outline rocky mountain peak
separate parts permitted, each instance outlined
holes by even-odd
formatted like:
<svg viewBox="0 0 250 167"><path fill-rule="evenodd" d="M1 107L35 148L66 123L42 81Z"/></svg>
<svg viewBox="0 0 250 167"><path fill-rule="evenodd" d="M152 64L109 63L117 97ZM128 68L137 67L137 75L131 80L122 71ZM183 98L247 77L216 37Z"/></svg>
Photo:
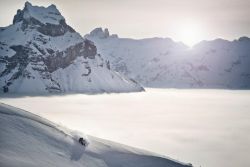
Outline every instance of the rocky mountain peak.
<svg viewBox="0 0 250 167"><path fill-rule="evenodd" d="M90 34L92 36L96 36L100 38L105 38L109 37L109 32L107 28L104 29L104 30L100 27L98 28L97 28L91 31Z"/></svg>
<svg viewBox="0 0 250 167"><path fill-rule="evenodd" d="M24 7L23 10L18 9L17 12L18 13L14 16L13 23L14 24L21 21L25 20L28 21L32 19L34 19L38 21L43 24L52 24L56 25L60 24L61 21L65 20L64 18L58 10L54 4L53 6L53 4L47 7L33 6L30 2L26 2Z"/></svg>
<svg viewBox="0 0 250 167"><path fill-rule="evenodd" d="M115 34L110 35L109 30L106 28L104 29L100 27L99 27L97 28L96 28L90 32L90 33L85 36L85 37L89 38L88 37L92 38L91 37L103 39L110 37L117 37L115 38L119 37Z"/></svg>
<svg viewBox="0 0 250 167"><path fill-rule="evenodd" d="M58 10L55 5L51 5L47 7L33 6L30 2L26 2L23 10L17 10L17 14L14 16L13 23L14 24L21 22L22 25L21 28L24 32L27 28L32 29L36 29L41 33L45 35L52 36L59 36L63 35L67 32L75 32L75 30L68 25L67 25L65 20L64 18Z"/></svg>

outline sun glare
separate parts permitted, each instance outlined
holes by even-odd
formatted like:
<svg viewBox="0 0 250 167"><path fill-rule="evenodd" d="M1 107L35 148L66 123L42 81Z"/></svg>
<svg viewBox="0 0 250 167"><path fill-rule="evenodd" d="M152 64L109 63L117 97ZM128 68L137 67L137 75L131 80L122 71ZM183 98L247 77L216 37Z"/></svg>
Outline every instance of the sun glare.
<svg viewBox="0 0 250 167"><path fill-rule="evenodd" d="M184 23L179 25L177 29L177 33L178 39L187 45L191 47L200 41L204 38L204 31L203 33L202 28L199 24L191 22L186 22Z"/></svg>

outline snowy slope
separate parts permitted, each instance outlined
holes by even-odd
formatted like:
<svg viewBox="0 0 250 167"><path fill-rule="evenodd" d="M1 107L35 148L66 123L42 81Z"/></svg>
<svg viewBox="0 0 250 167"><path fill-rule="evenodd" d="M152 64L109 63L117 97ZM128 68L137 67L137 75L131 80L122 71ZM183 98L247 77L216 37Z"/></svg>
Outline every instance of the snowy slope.
<svg viewBox="0 0 250 167"><path fill-rule="evenodd" d="M23 93L30 93L35 94L39 93L58 92L98 93L103 92L121 92L142 91L143 89L139 84L111 70L109 66L109 62L102 57L97 51L96 46L90 41L85 39L71 27L67 25L64 18L53 4L47 8L43 7L33 6L27 1L23 10L18 10L13 20L13 24L0 30L0 84L1 92Z"/></svg>
<svg viewBox="0 0 250 167"><path fill-rule="evenodd" d="M89 136L84 138L88 141L88 145L84 147L78 143L78 137L84 135L66 129L38 116L32 114L23 110L19 109L0 103L0 166L9 167L19 166L20 167L27 167L31 166L42 167L52 167L56 166L65 167L81 166L88 167L147 167L188 167L190 165L179 162L158 156L154 154L126 146Z"/></svg>
<svg viewBox="0 0 250 167"><path fill-rule="evenodd" d="M131 78L145 86L152 87L195 88L221 88L244 89L250 89L250 39L246 37L242 37L237 40L230 41L219 39L211 41L204 41L191 48L189 48L183 44L175 42L168 38L153 38L137 40L125 38L120 38L116 35L110 35L107 29L97 28L85 36L86 38L94 42L98 49L98 52L110 60L111 68Z"/></svg>

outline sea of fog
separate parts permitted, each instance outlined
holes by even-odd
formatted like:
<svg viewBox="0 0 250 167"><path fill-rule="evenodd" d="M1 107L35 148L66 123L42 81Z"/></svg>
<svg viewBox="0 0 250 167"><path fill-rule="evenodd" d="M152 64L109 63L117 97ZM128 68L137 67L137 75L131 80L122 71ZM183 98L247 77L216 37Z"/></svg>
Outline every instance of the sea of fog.
<svg viewBox="0 0 250 167"><path fill-rule="evenodd" d="M43 97L29 97L7 98L1 97L0 101L32 112L69 128L84 132L87 134L111 140L136 147L159 153L184 162L191 162L194 166L211 167L250 167L250 91L242 90L213 90L169 89L147 89L146 92L140 93L109 94L93 95L71 95Z"/></svg>

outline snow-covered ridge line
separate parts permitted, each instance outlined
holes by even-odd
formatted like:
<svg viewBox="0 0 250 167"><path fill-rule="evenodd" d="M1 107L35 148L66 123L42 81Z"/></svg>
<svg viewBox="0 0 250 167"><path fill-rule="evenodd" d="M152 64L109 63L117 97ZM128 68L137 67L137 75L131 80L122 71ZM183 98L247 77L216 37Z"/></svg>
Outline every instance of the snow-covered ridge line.
<svg viewBox="0 0 250 167"><path fill-rule="evenodd" d="M53 123L48 120L44 119L42 121L42 117L39 116L34 114L31 117L31 114L24 110L14 107L11 106L0 102L0 106L1 105L3 109L1 110L0 111L1 114L11 115L12 116L16 116L32 120L47 126L54 128L57 126L51 124Z"/></svg>
<svg viewBox="0 0 250 167"><path fill-rule="evenodd" d="M169 42L173 42L181 44L187 48L185 49L189 49L191 48L183 43L184 42L173 40L172 38L166 37L151 37L143 38L139 38L121 37L117 35L119 34L110 34L109 29L107 28L106 28L99 27L95 28L90 32L89 33L84 35L84 37L89 38L98 38L102 39L109 38L115 38L124 39L135 41L153 41L158 39L159 40L169 40ZM246 36L240 36L240 37L230 40L229 39L217 38L209 40L203 40L195 44L192 48L202 43L207 43L211 42L211 43L215 42L219 43L222 42L226 42L243 41L249 41L250 39L250 37Z"/></svg>
<svg viewBox="0 0 250 167"><path fill-rule="evenodd" d="M4 114L12 116L15 116L23 118L28 119L49 127L52 128L57 131L64 134L65 135L71 137L73 137L73 135L66 131L69 131L65 128L63 128L48 120L37 115L33 114L30 113L24 110L8 105L0 102L0 106L3 108L0 110L0 114Z"/></svg>

